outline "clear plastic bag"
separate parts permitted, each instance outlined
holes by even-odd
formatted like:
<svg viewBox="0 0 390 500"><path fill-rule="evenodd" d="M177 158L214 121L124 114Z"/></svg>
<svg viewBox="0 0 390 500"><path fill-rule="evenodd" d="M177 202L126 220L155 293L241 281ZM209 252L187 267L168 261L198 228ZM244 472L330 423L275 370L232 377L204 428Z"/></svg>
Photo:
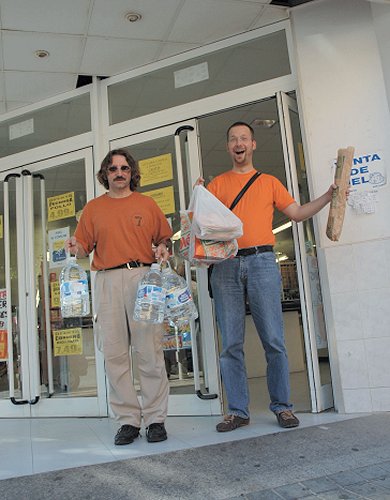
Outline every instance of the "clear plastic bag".
<svg viewBox="0 0 390 500"><path fill-rule="evenodd" d="M201 240L228 241L241 237L243 233L242 221L228 208L202 185L199 185L194 188L188 209L193 214L192 221L192 230L195 236Z"/></svg>
<svg viewBox="0 0 390 500"><path fill-rule="evenodd" d="M227 259L232 258L237 254L238 248L237 240L235 239L227 241L209 240L203 240L195 236L191 239L190 250L190 254L192 257L192 262L209 265L213 264L217 264Z"/></svg>

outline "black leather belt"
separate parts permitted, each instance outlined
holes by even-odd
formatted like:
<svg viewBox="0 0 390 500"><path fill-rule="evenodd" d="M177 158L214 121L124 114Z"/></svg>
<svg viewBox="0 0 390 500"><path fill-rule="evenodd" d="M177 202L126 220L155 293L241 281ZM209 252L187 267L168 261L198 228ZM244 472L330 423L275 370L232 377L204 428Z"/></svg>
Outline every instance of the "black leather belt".
<svg viewBox="0 0 390 500"><path fill-rule="evenodd" d="M128 268L128 269L132 268L145 267L143 266L148 266L152 265L148 263L144 263L136 261L130 261L128 262L114 267L103 269L101 270L104 271L119 269Z"/></svg>
<svg viewBox="0 0 390 500"><path fill-rule="evenodd" d="M260 246L257 246L239 249L236 256L246 256L254 254L262 253L267 252L272 252L273 250L273 246L271 245L264 245Z"/></svg>

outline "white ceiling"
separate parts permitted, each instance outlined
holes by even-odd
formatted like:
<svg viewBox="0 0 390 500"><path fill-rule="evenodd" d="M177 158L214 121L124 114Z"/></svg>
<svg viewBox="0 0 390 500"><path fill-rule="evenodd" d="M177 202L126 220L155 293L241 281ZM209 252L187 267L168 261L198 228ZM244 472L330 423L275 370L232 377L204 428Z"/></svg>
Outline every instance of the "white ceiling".
<svg viewBox="0 0 390 500"><path fill-rule="evenodd" d="M230 36L257 28L288 18L289 8L312 0L0 0L0 114L76 88L79 75L113 76L129 70ZM131 23L124 17L128 12L137 12L143 17L139 22ZM50 55L45 59L40 59L34 54L38 50L47 50ZM368 0L389 5L390 0Z"/></svg>
<svg viewBox="0 0 390 500"><path fill-rule="evenodd" d="M269 4L272 0L0 0L0 114L60 93L75 89L79 75L112 76L166 57L287 18L288 8ZM142 15L142 19L134 24L124 18L127 12L136 12ZM34 54L38 50L49 51L50 56L42 60Z"/></svg>

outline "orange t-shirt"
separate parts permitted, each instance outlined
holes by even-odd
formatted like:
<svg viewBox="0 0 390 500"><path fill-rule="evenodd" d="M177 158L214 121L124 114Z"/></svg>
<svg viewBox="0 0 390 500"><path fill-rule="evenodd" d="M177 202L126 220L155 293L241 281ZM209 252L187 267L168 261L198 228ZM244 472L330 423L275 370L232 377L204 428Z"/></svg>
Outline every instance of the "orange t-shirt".
<svg viewBox="0 0 390 500"><path fill-rule="evenodd" d="M296 201L294 199L280 181L276 177L266 174L262 174L253 183L245 193L233 211L240 219L243 223L243 236L237 240L240 248L244 248L261 245L274 245L275 241L275 237L272 231L272 227L274 207L281 211ZM240 191L256 171L254 169L247 173L241 174L233 171L229 171L214 178L207 186L208 190L213 194L224 204L229 207Z"/></svg>
<svg viewBox="0 0 390 500"><path fill-rule="evenodd" d="M152 243L156 245L172 237L172 231L163 213L156 203L152 198L134 191L132 194L124 198L111 198L106 193L88 202L84 208L75 232L76 239L83 247L85 251L89 253L94 249L94 254L91 269L96 270L107 269L134 260L145 263L153 263L155 259L152 249Z"/></svg>

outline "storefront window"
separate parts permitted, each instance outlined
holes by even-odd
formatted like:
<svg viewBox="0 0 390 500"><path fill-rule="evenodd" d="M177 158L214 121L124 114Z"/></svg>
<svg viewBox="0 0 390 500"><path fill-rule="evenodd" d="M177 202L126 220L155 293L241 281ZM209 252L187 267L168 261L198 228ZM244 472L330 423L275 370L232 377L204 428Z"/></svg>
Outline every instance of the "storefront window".
<svg viewBox="0 0 390 500"><path fill-rule="evenodd" d="M247 42L232 46L137 77L108 86L109 113L111 125L207 97L290 74L291 72L285 31L281 30ZM270 57L271 53L277 56Z"/></svg>
<svg viewBox="0 0 390 500"><path fill-rule="evenodd" d="M16 117L0 124L0 157L4 157L57 141L91 131L91 110L89 92L82 95Z"/></svg>

